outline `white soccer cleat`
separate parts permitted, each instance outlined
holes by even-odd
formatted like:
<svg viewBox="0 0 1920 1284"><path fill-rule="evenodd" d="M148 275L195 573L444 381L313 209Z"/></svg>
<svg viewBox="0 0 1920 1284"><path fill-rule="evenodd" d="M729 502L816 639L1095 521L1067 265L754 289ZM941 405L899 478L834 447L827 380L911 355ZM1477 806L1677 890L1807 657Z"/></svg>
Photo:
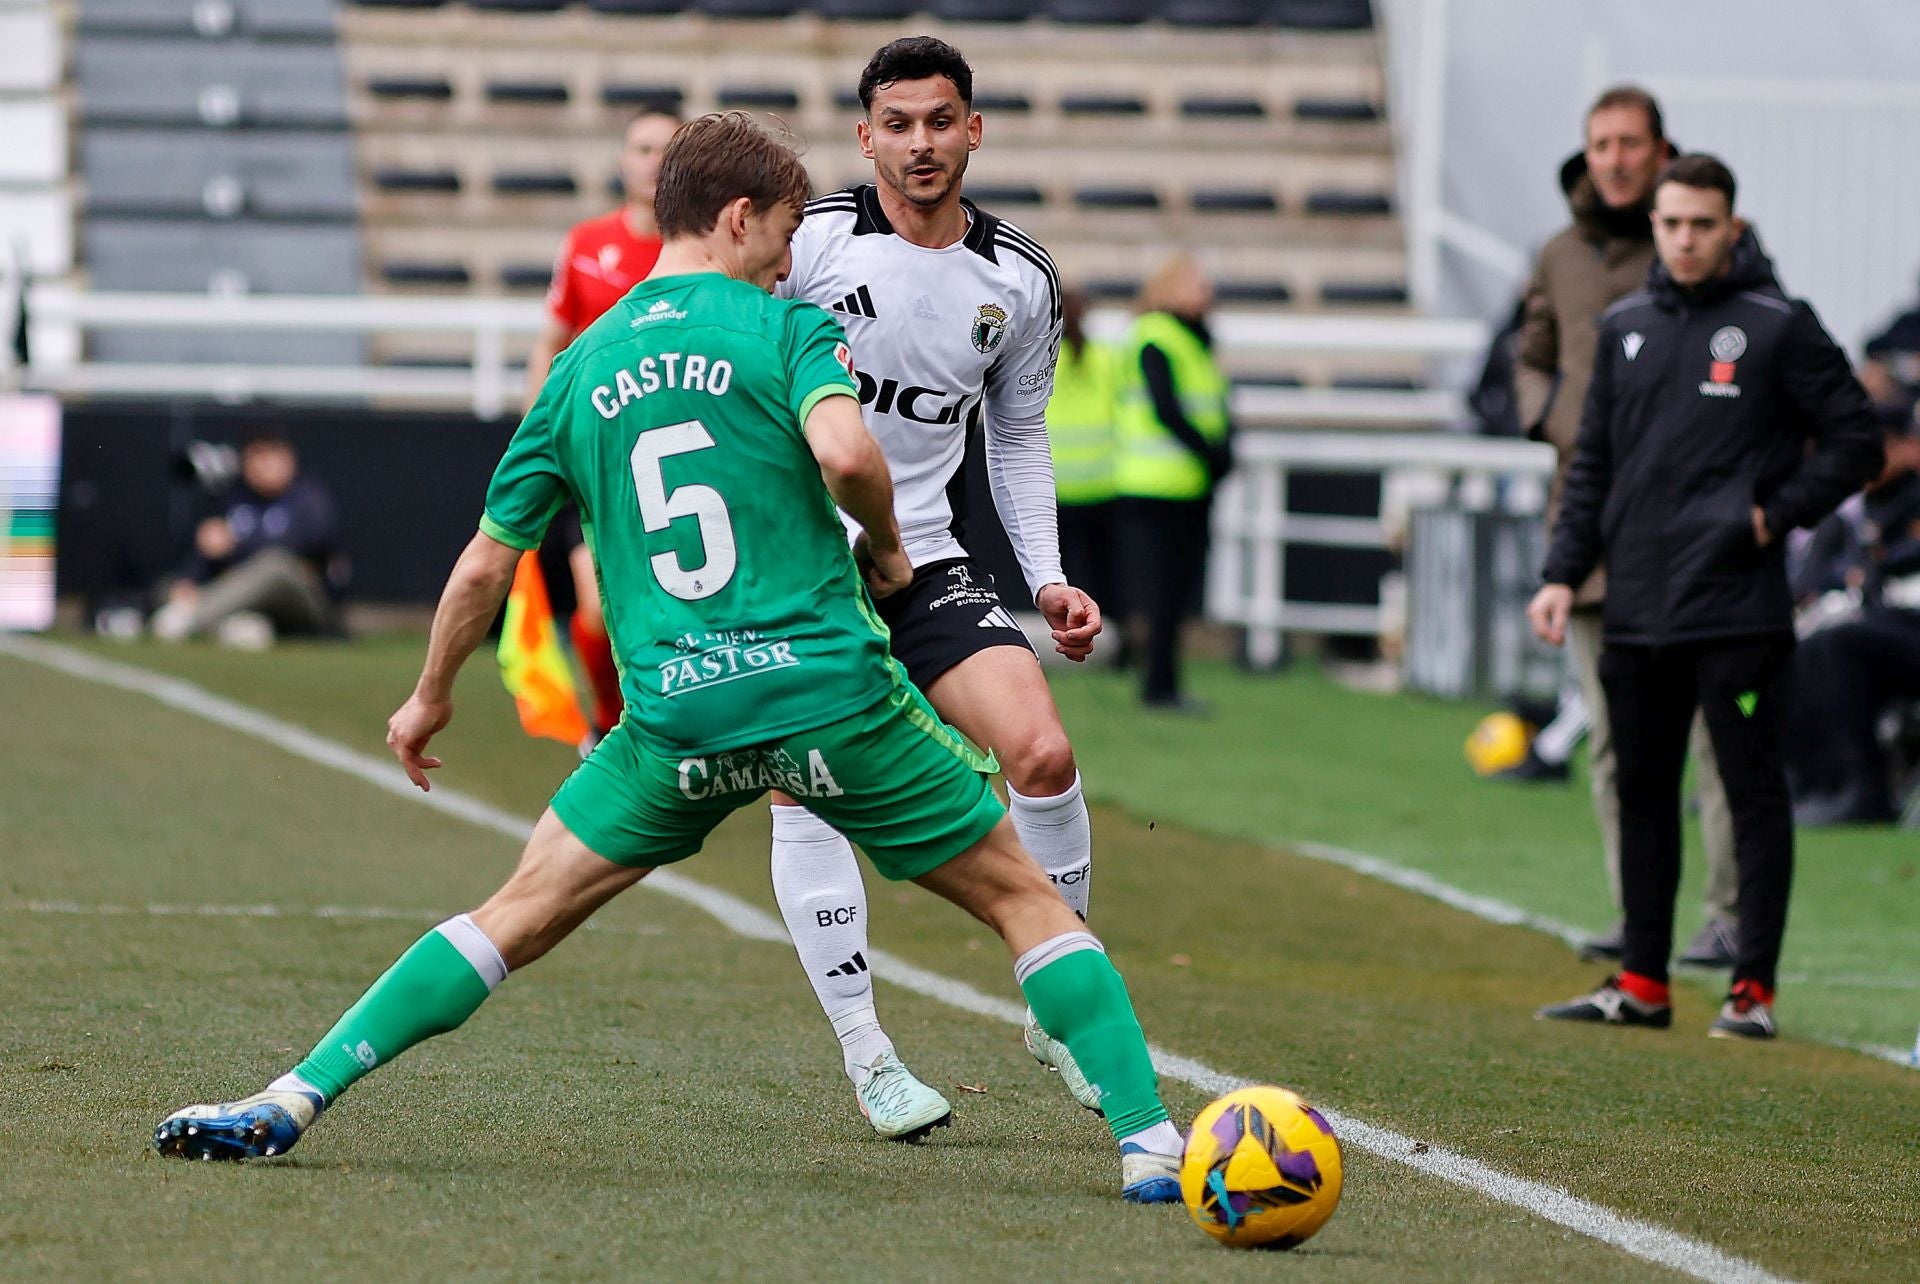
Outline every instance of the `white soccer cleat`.
<svg viewBox="0 0 1920 1284"><path fill-rule="evenodd" d="M1148 1204L1178 1202L1181 1198L1179 1178L1182 1155L1154 1153L1137 1144L1128 1144L1121 1147L1121 1197L1129 1202Z"/></svg>
<svg viewBox="0 0 1920 1284"><path fill-rule="evenodd" d="M918 1080L890 1051L876 1058L869 1068L868 1078L855 1090L863 1114L879 1136L886 1139L913 1142L924 1139L934 1128L951 1126L952 1107L940 1093Z"/></svg>
<svg viewBox="0 0 1920 1284"><path fill-rule="evenodd" d="M1048 1070L1057 1072L1075 1101L1083 1107L1097 1114L1103 1114L1100 1089L1089 1081L1081 1071L1066 1045L1046 1034L1029 1008L1023 1031L1023 1041L1030 1054Z"/></svg>
<svg viewBox="0 0 1920 1284"><path fill-rule="evenodd" d="M172 1114L155 1127L154 1146L163 1156L202 1160L239 1160L274 1156L291 1150L322 1109L321 1098L304 1092L267 1090L234 1102L188 1106Z"/></svg>

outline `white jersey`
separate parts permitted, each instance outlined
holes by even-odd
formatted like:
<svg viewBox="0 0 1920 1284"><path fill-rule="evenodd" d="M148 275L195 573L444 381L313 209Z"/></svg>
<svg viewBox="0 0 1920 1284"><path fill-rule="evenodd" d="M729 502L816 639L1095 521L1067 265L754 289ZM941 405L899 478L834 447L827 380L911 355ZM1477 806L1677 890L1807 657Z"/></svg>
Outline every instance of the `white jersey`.
<svg viewBox="0 0 1920 1284"><path fill-rule="evenodd" d="M1062 582L1051 455L1044 423L1060 338L1061 306L1057 272L1045 250L1017 228L965 202L972 224L961 242L939 250L915 246L894 233L872 185L861 185L812 201L793 241L793 270L777 291L832 311L848 331L864 415L889 464L905 551L916 566L967 556L957 532L965 517L962 473L969 427L983 420L994 501L1032 594L1049 582Z"/></svg>

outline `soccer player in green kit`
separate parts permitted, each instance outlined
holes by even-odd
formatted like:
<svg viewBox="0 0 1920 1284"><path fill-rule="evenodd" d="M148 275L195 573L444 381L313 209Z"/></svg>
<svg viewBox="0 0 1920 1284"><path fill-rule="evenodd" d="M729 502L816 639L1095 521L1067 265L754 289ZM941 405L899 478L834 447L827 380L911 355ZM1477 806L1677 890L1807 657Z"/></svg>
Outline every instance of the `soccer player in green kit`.
<svg viewBox="0 0 1920 1284"><path fill-rule="evenodd" d="M575 498L601 573L608 626L623 672L629 713L555 793L507 883L480 907L436 926L386 971L294 1069L251 1098L178 1110L156 1128L155 1147L171 1157L236 1160L284 1153L355 1081L424 1039L458 1028L509 973L535 961L653 867L693 855L724 816L777 787L852 837L887 878L915 880L993 927L1014 954L1016 979L1036 1014L1100 1088L1107 1121L1121 1147L1123 1197L1139 1202L1176 1201L1180 1140L1161 1103L1143 1035L1118 972L1020 844L975 755L932 711L893 659L869 598L909 583L885 461L863 424L843 330L824 310L768 293L787 270L809 183L796 157L741 115L704 116L679 130L664 156L655 205L665 247L652 274L567 348L497 466L477 533L456 564L437 610L421 679L389 724L388 741L415 785L429 789L427 743L451 721L453 678L494 620L521 551L536 546L563 499ZM865 529L850 550L835 504Z"/></svg>

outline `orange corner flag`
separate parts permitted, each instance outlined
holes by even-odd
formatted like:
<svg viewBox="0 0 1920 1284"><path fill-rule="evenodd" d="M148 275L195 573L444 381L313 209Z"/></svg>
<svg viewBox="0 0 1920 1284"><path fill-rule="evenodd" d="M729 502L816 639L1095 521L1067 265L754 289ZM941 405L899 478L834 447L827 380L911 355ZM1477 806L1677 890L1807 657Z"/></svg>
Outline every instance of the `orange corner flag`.
<svg viewBox="0 0 1920 1284"><path fill-rule="evenodd" d="M571 671L559 641L543 576L535 552L525 552L519 561L508 598L498 654L504 684L515 700L520 721L528 735L550 738L578 746L590 733L581 709Z"/></svg>

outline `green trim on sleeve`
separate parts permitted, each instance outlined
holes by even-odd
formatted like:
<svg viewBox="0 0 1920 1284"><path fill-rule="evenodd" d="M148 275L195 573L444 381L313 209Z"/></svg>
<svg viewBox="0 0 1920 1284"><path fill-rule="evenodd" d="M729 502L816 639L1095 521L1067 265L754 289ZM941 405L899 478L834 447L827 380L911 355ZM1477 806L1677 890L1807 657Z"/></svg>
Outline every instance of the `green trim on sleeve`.
<svg viewBox="0 0 1920 1284"><path fill-rule="evenodd" d="M540 538L529 539L510 530L498 522L489 514L483 513L479 521L479 531L502 544L521 551L530 551L540 546Z"/></svg>
<svg viewBox="0 0 1920 1284"><path fill-rule="evenodd" d="M801 400L798 415L802 429L812 409L822 401L834 396L847 396L857 398L857 391L850 385L837 382L831 382L814 389Z"/></svg>

